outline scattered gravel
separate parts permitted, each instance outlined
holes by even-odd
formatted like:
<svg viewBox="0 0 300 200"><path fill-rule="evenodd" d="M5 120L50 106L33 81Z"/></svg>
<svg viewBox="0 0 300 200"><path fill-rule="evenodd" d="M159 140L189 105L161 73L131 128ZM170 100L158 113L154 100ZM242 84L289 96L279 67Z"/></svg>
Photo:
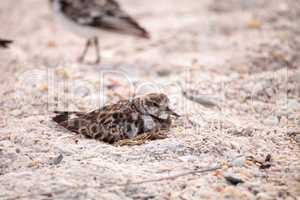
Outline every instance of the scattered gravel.
<svg viewBox="0 0 300 200"><path fill-rule="evenodd" d="M152 39L147 41L129 37L108 36L101 38L103 64L96 66L76 63L76 59L83 47L84 41L55 24L46 1L34 0L0 1L0 23L4 28L0 33L0 37L13 39L14 43L9 50L0 50L0 113L0 199L196 199L299 199L300 195L300 59L300 23L294 23L300 16L300 5L297 1L257 0L186 0L151 0L119 0L151 33ZM141 145L117 147L76 135L60 128L50 120L54 110L91 110L109 102L114 102L134 94L150 91L162 91L168 94L172 101L172 107L183 116L175 121L166 139L151 141ZM198 172L220 165L220 169L200 173Z"/></svg>

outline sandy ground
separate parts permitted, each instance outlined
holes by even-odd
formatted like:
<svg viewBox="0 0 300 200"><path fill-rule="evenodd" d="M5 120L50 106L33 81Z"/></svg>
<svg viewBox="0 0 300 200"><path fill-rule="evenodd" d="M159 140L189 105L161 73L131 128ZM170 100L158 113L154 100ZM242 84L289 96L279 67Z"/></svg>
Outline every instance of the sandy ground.
<svg viewBox="0 0 300 200"><path fill-rule="evenodd" d="M120 0L126 10L136 17L151 33L152 40L142 40L131 37L111 35L101 37L102 65L81 64L76 61L85 41L72 34L56 24L46 1L36 0L1 0L0 5L0 37L14 39L16 43L8 50L0 50L0 111L0 199L292 199L300 199L300 23L295 22L300 16L300 4L294 0L247 0L151 0ZM75 135L60 128L50 120L53 110L80 110L87 111L107 103L112 103L133 93L143 93L152 91L162 91L168 94L172 100L172 107L183 116L175 121L167 139L150 141L143 145L117 147ZM221 165L221 169L203 173L195 172ZM243 181L236 186L227 181L228 177ZM89 59L93 59L94 53L90 52Z"/></svg>

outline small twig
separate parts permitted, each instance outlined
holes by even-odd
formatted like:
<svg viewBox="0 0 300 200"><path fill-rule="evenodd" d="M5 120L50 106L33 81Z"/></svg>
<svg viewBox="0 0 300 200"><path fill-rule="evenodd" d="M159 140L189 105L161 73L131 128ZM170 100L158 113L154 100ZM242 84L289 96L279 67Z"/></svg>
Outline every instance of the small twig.
<svg viewBox="0 0 300 200"><path fill-rule="evenodd" d="M222 169L222 166L215 166L217 167L207 168L209 169L196 170L187 172L174 175L160 178L155 179L151 179L142 181L134 182L130 182L130 184L135 185L141 184L154 182L158 182L166 180L173 180L184 176L191 175L199 173L202 173L209 172L217 170ZM116 186L124 186L128 185L128 182L124 184L120 184Z"/></svg>
<svg viewBox="0 0 300 200"><path fill-rule="evenodd" d="M214 167L200 170L196 170L178 174L176 175L159 178L155 179L151 179L137 182L130 182L130 180L127 180L125 184L110 184L100 188L98 187L95 188L99 189L106 189L104 188L115 186L122 187L130 185L130 184L135 185L147 183L164 181L165 180L173 180L184 176L191 175L199 173L204 173L214 171L220 169L222 169L222 166L218 166ZM21 195L13 197L8 197L5 199L10 200L16 200L26 198L32 198L36 196L45 196L52 197L55 195L60 194L72 189L78 188L78 186L74 187L72 187L65 189L54 191L47 192L43 193L30 194L26 195Z"/></svg>
<svg viewBox="0 0 300 200"><path fill-rule="evenodd" d="M183 91L183 95L188 99L205 107L209 108L216 107L220 110L221 110L221 107L215 102L207 96L201 95L194 96L191 94L189 94L185 91Z"/></svg>
<svg viewBox="0 0 300 200"><path fill-rule="evenodd" d="M207 96L202 95L198 94L198 91L194 90L192 90L189 92L183 87L182 83L179 83L179 85L181 89L182 95L186 98L205 107L211 108L213 107L217 107L220 111L221 109L222 108L218 105L219 104ZM196 95L193 95L193 93L197 93Z"/></svg>

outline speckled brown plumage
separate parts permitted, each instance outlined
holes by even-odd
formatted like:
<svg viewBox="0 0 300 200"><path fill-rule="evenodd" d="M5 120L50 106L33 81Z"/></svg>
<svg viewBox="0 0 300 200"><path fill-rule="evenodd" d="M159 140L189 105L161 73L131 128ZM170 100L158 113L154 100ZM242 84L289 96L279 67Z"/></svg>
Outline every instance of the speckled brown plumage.
<svg viewBox="0 0 300 200"><path fill-rule="evenodd" d="M169 100L166 95L159 93L153 93L130 100L123 100L116 103L116 104L105 106L99 109L88 113L70 112L55 112L58 114L52 119L65 128L73 132L82 134L90 138L93 138L105 142L112 143L124 139L130 139L140 134L150 132L169 129L172 123L171 116L179 116L169 108Z"/></svg>

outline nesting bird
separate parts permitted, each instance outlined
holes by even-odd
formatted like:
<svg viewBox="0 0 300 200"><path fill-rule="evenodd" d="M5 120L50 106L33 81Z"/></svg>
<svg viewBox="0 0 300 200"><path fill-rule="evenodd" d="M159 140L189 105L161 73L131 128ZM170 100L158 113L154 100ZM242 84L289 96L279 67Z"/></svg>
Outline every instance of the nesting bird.
<svg viewBox="0 0 300 200"><path fill-rule="evenodd" d="M1 39L0 40L0 48L8 48L8 46L13 42L11 40Z"/></svg>
<svg viewBox="0 0 300 200"><path fill-rule="evenodd" d="M149 38L148 32L142 27L130 16L126 12L122 10L121 6L114 0L50 0L50 2L55 14L64 25L87 40L84 50L78 60L81 62L83 61L90 46L94 45L96 52L96 58L95 63L100 63L100 53L98 37L105 32L112 32L131 35L137 36L143 38Z"/></svg>
<svg viewBox="0 0 300 200"><path fill-rule="evenodd" d="M140 134L153 132L163 130L167 130L170 128L172 121L171 116L179 117L180 116L169 108L169 99L165 94L159 93L153 93L130 100L122 100L114 104L105 106L97 110L88 113L72 112L56 112L57 115L52 119L63 127L73 132L82 134L88 137L109 143L114 143L120 140L127 139L132 139Z"/></svg>

